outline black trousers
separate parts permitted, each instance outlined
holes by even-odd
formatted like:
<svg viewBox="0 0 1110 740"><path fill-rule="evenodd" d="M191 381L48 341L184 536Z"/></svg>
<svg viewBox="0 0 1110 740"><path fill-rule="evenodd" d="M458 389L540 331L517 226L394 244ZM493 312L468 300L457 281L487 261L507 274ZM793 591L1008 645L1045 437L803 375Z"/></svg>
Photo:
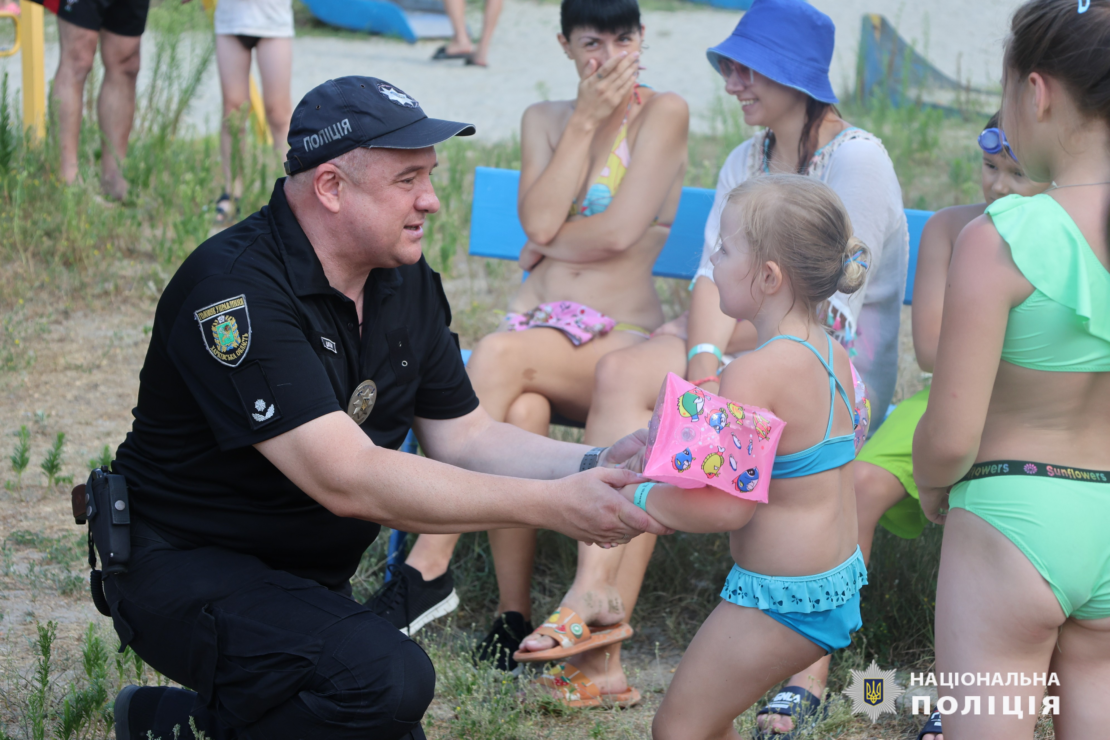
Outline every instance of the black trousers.
<svg viewBox="0 0 1110 740"><path fill-rule="evenodd" d="M127 574L105 578L105 591L119 638L156 670L199 694L194 713L200 727L219 740L424 739L419 723L434 694L435 675L431 660L417 644L348 596L309 580L269 567L255 557L219 548L176 549L146 525L132 524L132 564Z"/></svg>

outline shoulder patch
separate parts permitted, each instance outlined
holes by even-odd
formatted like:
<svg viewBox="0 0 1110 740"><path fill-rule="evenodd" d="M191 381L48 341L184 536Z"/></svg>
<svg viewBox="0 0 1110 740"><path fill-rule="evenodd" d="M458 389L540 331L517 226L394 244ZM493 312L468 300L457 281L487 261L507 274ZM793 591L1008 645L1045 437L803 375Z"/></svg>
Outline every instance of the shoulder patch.
<svg viewBox="0 0 1110 740"><path fill-rule="evenodd" d="M194 315L198 323L206 349L219 362L230 367L236 367L242 362L248 352L251 336L249 314L245 294L220 301L195 311Z"/></svg>

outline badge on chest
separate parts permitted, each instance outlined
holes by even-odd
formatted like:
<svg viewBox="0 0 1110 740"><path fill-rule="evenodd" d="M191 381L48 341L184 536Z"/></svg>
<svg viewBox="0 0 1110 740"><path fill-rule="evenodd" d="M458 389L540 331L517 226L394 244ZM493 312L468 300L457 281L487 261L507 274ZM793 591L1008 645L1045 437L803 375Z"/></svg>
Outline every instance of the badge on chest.
<svg viewBox="0 0 1110 740"><path fill-rule="evenodd" d="M377 387L374 381L369 379L361 382L352 393L348 406L347 413L360 427L369 416L376 402L377 394Z"/></svg>

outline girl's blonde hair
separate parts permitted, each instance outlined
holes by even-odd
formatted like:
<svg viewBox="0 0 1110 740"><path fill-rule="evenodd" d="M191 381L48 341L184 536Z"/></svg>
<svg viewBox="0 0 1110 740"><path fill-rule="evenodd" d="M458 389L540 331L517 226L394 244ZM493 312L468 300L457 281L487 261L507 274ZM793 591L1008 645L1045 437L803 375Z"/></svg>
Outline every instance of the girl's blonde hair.
<svg viewBox="0 0 1110 740"><path fill-rule="evenodd" d="M768 261L775 261L791 283L795 298L815 314L818 306L838 291L847 294L855 292L863 285L871 254L861 240L853 236L851 222L840 198L830 187L811 177L789 174L773 174L749 179L731 191L724 207L739 209L741 229L751 248L754 264L760 265Z"/></svg>

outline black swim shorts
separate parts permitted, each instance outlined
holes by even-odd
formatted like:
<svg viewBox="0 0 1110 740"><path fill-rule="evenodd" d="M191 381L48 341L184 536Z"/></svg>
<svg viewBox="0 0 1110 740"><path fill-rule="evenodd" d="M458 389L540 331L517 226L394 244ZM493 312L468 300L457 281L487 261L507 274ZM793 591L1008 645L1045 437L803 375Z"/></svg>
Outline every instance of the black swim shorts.
<svg viewBox="0 0 1110 740"><path fill-rule="evenodd" d="M35 0L54 13L61 19L83 28L95 31L105 30L118 35L136 37L143 34L151 0Z"/></svg>

